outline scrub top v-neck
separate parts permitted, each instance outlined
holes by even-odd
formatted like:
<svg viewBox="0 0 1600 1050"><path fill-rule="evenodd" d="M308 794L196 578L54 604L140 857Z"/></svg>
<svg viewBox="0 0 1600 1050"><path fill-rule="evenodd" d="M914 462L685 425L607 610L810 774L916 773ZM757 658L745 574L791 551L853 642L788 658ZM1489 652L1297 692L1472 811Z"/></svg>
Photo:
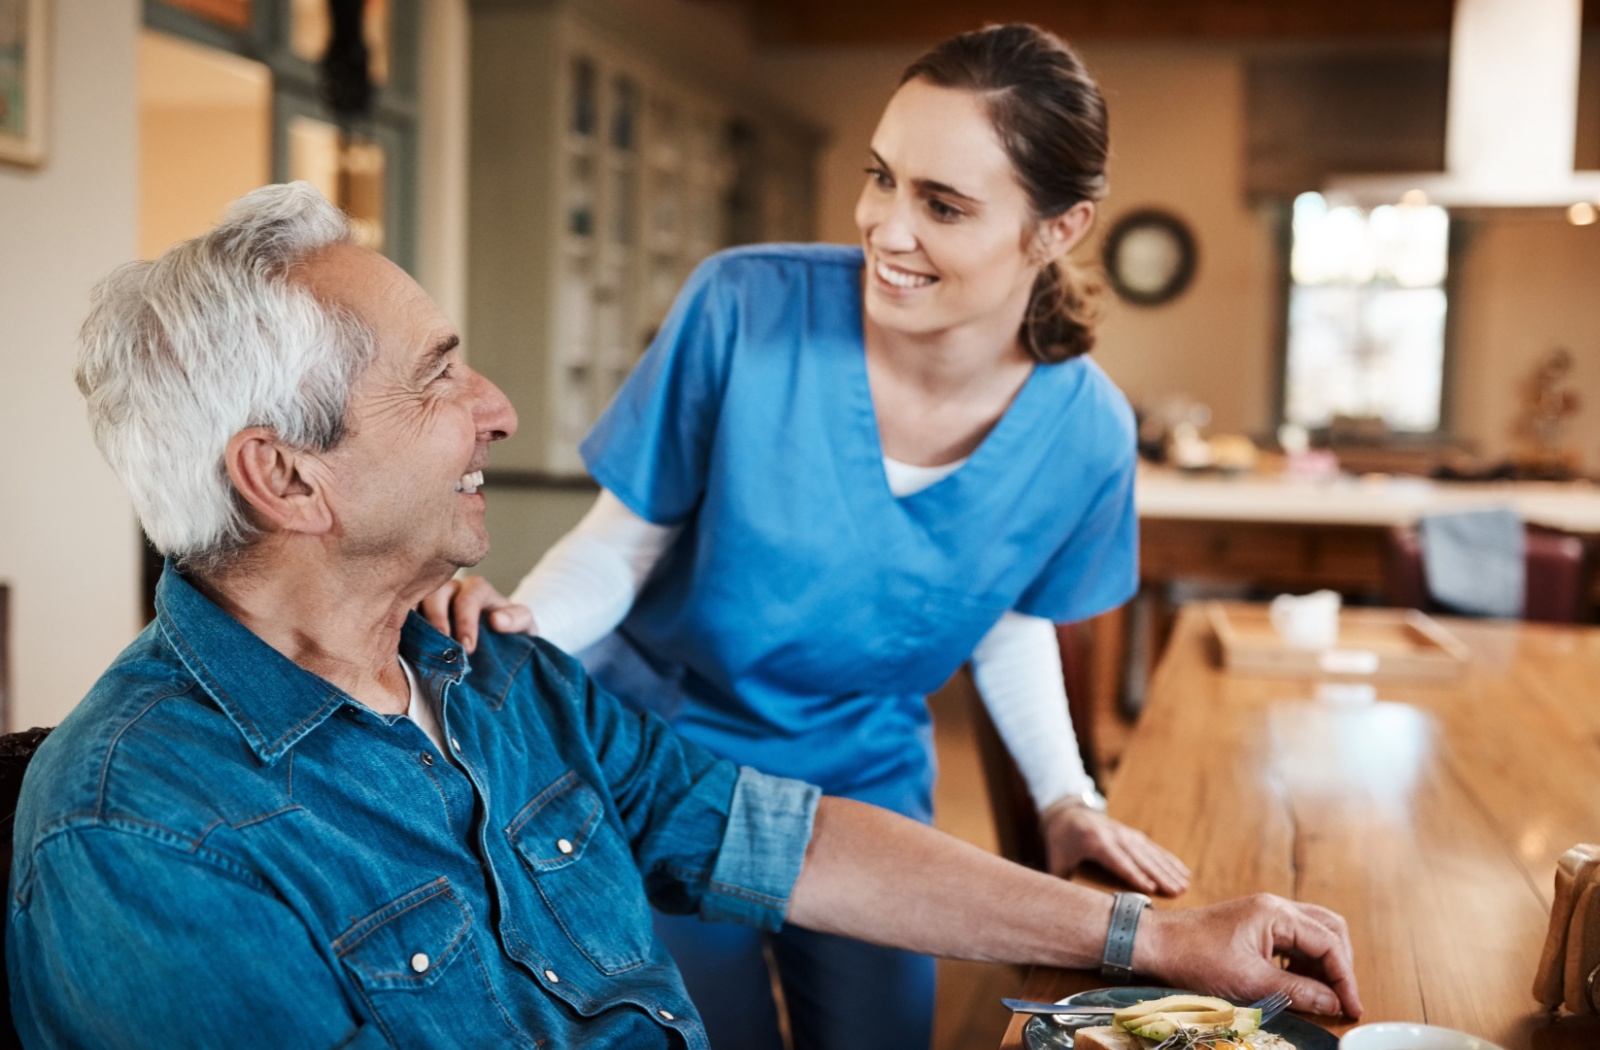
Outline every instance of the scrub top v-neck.
<svg viewBox="0 0 1600 1050"><path fill-rule="evenodd" d="M581 448L594 478L644 519L684 527L616 632L582 655L599 681L635 705L665 714L683 733L738 761L924 818L932 772L926 696L956 670L1007 609L1060 621L1080 620L1123 603L1137 587L1133 422L1126 400L1095 364L1083 358L1035 368L1005 413L961 468L917 493L897 499L886 480L862 337L859 248L779 245L729 250L703 262L688 282L647 354Z"/></svg>

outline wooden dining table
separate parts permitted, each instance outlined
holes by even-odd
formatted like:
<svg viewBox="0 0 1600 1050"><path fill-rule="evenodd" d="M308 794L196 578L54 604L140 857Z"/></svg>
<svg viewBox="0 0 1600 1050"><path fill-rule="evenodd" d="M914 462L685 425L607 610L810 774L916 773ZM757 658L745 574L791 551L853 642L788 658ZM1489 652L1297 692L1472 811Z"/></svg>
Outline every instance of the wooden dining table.
<svg viewBox="0 0 1600 1050"><path fill-rule="evenodd" d="M1181 609L1170 644L1152 678L1148 703L1108 792L1111 813L1179 854L1194 873L1188 893L1155 907L1195 906L1264 891L1337 909L1349 922L1365 1022L1414 1021L1460 1029L1510 1050L1600 1049L1600 1025L1592 1018L1552 1017L1536 1005L1530 990L1547 929L1557 858L1574 843L1600 842L1600 628L1439 619L1472 654L1459 675L1444 683L1245 677L1222 669L1215 639L1199 605ZM1093 973L1035 967L1016 994L1045 1002L1107 984ZM1022 1048L1025 1018L1016 1016L1005 1033L1002 1048ZM1341 1035L1355 1023L1347 1019L1313 1018Z"/></svg>

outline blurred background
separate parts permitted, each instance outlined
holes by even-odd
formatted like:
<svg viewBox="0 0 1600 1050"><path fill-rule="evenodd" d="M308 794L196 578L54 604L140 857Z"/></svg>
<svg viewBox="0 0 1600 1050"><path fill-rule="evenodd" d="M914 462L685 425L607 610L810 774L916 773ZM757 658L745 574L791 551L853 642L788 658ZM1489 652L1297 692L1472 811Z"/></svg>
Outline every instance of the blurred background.
<svg viewBox="0 0 1600 1050"><path fill-rule="evenodd" d="M92 446L70 371L90 284L122 261L149 257L217 220L226 202L267 181L308 178L355 217L362 241L405 265L463 328L469 359L507 389L523 418L519 436L498 450L490 478L494 550L483 571L507 589L594 498L574 447L643 350L689 269L717 247L759 240L856 240L851 213L872 128L904 65L936 38L994 20L1034 20L1075 42L1105 89L1112 116L1111 192L1080 264L1103 271L1110 288L1097 359L1140 408L1142 448L1163 476L1194 483L1298 474L1331 504L1387 478L1540 479L1580 492L1600 467L1600 190L1600 13L1575 4L1530 51L1460 32L1466 1L1168 0L747 0L0 0L0 576L9 597L7 725L55 724L144 621L149 566L128 501ZM1372 567L1331 581L1348 592L1379 587ZM1496 171L1507 157L1545 166ZM1233 583L1276 582L1241 569Z"/></svg>

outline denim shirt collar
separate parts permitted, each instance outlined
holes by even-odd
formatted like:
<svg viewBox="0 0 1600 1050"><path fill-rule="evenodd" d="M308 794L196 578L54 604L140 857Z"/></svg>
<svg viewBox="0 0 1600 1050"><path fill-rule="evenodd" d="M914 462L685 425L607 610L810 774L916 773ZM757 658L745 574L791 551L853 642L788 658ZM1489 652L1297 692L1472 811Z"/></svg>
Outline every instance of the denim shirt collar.
<svg viewBox="0 0 1600 1050"><path fill-rule="evenodd" d="M158 584L155 599L157 621L182 662L231 721L263 764L272 765L345 703L365 707L331 683L295 664L210 600L179 573L169 559ZM462 648L412 611L401 631L400 652L414 665L425 682L440 678L458 682L470 668ZM493 677L510 676L511 668ZM496 689L492 696L500 697L504 689Z"/></svg>

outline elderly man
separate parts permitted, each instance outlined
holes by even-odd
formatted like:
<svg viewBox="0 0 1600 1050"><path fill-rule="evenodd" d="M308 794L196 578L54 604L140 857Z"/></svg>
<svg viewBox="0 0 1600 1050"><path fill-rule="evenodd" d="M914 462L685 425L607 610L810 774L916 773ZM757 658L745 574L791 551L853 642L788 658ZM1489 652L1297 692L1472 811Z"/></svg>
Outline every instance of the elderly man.
<svg viewBox="0 0 1600 1050"><path fill-rule="evenodd" d="M100 286L84 331L79 377L100 447L129 488L149 537L169 557L152 622L41 749L26 781L18 817L7 945L15 1023L26 1045L55 1047L706 1046L705 1036L673 964L653 937L649 907L774 928L786 922L933 953L1083 967L1101 964L1103 947L1152 977L1247 998L1284 986L1304 1009L1359 1012L1343 921L1326 910L1265 897L1188 911L1113 910L1113 897L1013 866L910 821L717 759L597 690L574 660L535 638L487 633L472 657L410 610L420 599L488 550L481 479L491 444L516 428L503 394L463 362L453 327L401 269L350 242L346 220L305 184L264 188L237 203L221 226L151 262L127 265ZM1308 963L1304 977L1274 968L1275 950Z"/></svg>

